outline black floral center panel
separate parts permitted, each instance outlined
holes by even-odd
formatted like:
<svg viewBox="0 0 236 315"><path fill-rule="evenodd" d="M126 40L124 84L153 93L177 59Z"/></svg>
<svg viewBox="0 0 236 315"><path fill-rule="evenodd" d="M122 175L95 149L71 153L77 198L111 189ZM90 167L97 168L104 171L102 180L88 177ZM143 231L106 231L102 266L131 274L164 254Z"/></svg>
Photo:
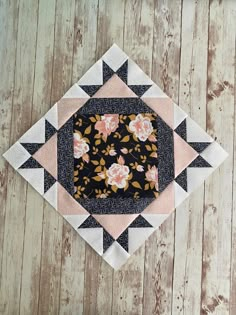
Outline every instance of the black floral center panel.
<svg viewBox="0 0 236 315"><path fill-rule="evenodd" d="M135 199L144 198L156 198L158 195L158 155L157 138L158 140L157 115L153 113L125 114L82 114L77 112L73 117L74 169L74 198L80 200L84 198L88 199L97 198L131 198Z"/></svg>

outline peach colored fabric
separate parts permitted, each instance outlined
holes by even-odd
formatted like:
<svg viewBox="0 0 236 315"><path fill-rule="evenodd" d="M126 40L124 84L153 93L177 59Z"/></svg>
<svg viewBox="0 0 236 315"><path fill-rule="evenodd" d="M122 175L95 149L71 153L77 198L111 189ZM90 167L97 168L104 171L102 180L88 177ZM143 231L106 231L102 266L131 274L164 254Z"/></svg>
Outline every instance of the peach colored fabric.
<svg viewBox="0 0 236 315"><path fill-rule="evenodd" d="M33 155L33 158L41 164L56 180L57 178L57 133L56 133Z"/></svg>
<svg viewBox="0 0 236 315"><path fill-rule="evenodd" d="M148 214L167 214L173 211L175 207L174 204L174 184L175 183L171 182L162 193L161 192L157 199L154 200L143 212L143 213Z"/></svg>
<svg viewBox="0 0 236 315"><path fill-rule="evenodd" d="M184 140L177 134L174 131L174 149L175 169L175 178L198 156L198 153Z"/></svg>
<svg viewBox="0 0 236 315"><path fill-rule="evenodd" d="M143 101L159 115L173 130L174 127L174 106L173 101L169 98L142 98Z"/></svg>
<svg viewBox="0 0 236 315"><path fill-rule="evenodd" d="M117 239L122 233L130 224L139 214L107 214L105 215L93 215L94 218L104 227L106 231L112 235L114 239Z"/></svg>
<svg viewBox="0 0 236 315"><path fill-rule="evenodd" d="M63 215L71 215L86 214L90 214L70 195L58 182L58 197L57 195L58 204L57 208L59 213L60 212Z"/></svg>
<svg viewBox="0 0 236 315"><path fill-rule="evenodd" d="M58 129L62 127L67 120L80 108L85 104L88 99L89 98L63 98L57 103L58 113Z"/></svg>
<svg viewBox="0 0 236 315"><path fill-rule="evenodd" d="M93 97L94 98L112 98L110 97L119 98L133 97L137 98L137 95L120 79L115 73L95 94Z"/></svg>

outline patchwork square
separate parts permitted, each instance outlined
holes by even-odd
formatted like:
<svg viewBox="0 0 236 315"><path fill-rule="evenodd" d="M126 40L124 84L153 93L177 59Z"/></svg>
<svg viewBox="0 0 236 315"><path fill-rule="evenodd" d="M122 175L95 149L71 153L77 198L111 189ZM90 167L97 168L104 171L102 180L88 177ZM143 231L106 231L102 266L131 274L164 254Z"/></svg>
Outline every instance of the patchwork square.
<svg viewBox="0 0 236 315"><path fill-rule="evenodd" d="M153 82L117 45L113 45L61 99L4 154L5 158L71 225L86 242L114 268L118 269L166 219L172 211L186 199L227 157L227 153Z"/></svg>

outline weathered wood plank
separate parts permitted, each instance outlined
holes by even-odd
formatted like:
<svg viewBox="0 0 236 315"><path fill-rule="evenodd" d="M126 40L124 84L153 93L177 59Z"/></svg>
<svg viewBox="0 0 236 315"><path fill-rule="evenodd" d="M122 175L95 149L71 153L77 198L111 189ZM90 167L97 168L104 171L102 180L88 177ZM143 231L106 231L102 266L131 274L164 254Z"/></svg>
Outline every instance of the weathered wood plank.
<svg viewBox="0 0 236 315"><path fill-rule="evenodd" d="M232 14L233 1L211 1L210 6L209 39L208 64L208 91L207 114L207 130L213 137L217 137L218 142L224 147L229 154L228 158L224 163L206 182L204 220L203 256L202 289L202 314L207 314L211 313L220 315L229 314L230 282L231 233L232 205L232 179L233 137L234 115L234 91L233 87L234 81L235 43L235 21Z"/></svg>
<svg viewBox="0 0 236 315"><path fill-rule="evenodd" d="M60 314L73 314L77 313L82 314L84 313L84 309L83 305L84 301L84 288L85 266L85 242L64 220L63 225L63 237L62 258L61 277L60 300ZM74 28L72 72L72 83L76 82L95 61L96 41L97 13L98 0L92 1L76 1L75 6Z"/></svg>
<svg viewBox="0 0 236 315"><path fill-rule="evenodd" d="M44 210L42 247L41 274L40 287L39 314L55 314L59 313L60 297L61 265L62 243L62 237L63 219L56 211L52 211L52 207L47 203ZM55 33L54 48L53 71L53 76L51 100L51 104L52 104L62 97L71 85L73 49L74 27L74 19L75 1L73 0L67 1L57 0L56 7Z"/></svg>
<svg viewBox="0 0 236 315"><path fill-rule="evenodd" d="M97 256L97 254L87 244L86 247L85 273L84 292L84 314L110 314L112 305L112 279L113 271L104 260ZM121 13L114 18L116 13L115 10L117 3L106 1L99 1L97 16L97 24L96 34L96 40L95 55L91 54L95 59L93 62L100 58L103 54L113 43L113 39L114 34L119 34L118 38L120 43L123 43L123 32L119 33L120 26L123 22L124 3L121 0L120 4L120 11ZM94 47L89 48L94 52ZM109 29L109 31L104 32L105 29ZM94 274L94 269L97 272ZM109 9L109 15L108 12L108 7Z"/></svg>
<svg viewBox="0 0 236 315"><path fill-rule="evenodd" d="M21 290L20 291L22 264L25 217L25 206L26 190L27 184L24 179L17 175L13 169L9 167L7 187L10 188L7 192L5 224L4 236L3 255L1 287L0 297L1 295L1 305L0 309L3 314L15 314L19 312L19 306ZM38 5L37 1L21 0L19 6L19 18L17 36L17 48L15 74L15 82L12 112L12 120L10 140L11 145L30 127L33 89L33 84L35 61L35 50L37 26ZM28 32L29 24L31 27L31 32ZM15 9L17 9L17 3Z"/></svg>
<svg viewBox="0 0 236 315"><path fill-rule="evenodd" d="M55 31L54 50L53 75L53 79L51 101L52 104L58 101L72 85L71 79L72 77L73 54L74 32L75 6L75 0L64 1L62 0L57 0L56 9Z"/></svg>
<svg viewBox="0 0 236 315"><path fill-rule="evenodd" d="M156 1L154 21L153 49L152 56L152 78L167 94L171 98L178 103L179 89L178 91L179 83L179 74L180 60L181 44L180 40L181 34L181 15L182 7L181 0L173 1L167 0Z"/></svg>
<svg viewBox="0 0 236 315"><path fill-rule="evenodd" d="M235 94L236 96L236 61L234 65L235 70L234 83L234 155L234 159L232 167L233 173L233 186L232 207L232 220L231 224L232 234L231 255L231 272L230 299L230 315L232 315L236 313L236 263L236 153L235 155L236 149L236 99ZM236 6L232 6L232 14L235 20L236 18ZM236 55L236 44L235 46L235 57Z"/></svg>
<svg viewBox="0 0 236 315"><path fill-rule="evenodd" d="M145 1L126 1L125 5L124 28L124 50L147 74L151 75L151 61L153 41L154 1L150 0ZM113 297L112 314L142 314L143 294L144 257L145 255L145 246L143 245L120 270L114 272L113 281ZM130 31L135 29L135 32Z"/></svg>
<svg viewBox="0 0 236 315"><path fill-rule="evenodd" d="M146 74L151 75L152 71L152 62L153 34L154 12L154 0L145 0L143 1L139 0L137 1L133 0L131 1L126 1L125 9L124 32L124 49L127 54L133 59Z"/></svg>
<svg viewBox="0 0 236 315"><path fill-rule="evenodd" d="M103 258L96 254L92 248L87 245L86 247L85 266L84 294L84 314L99 314L104 312L104 314L111 314L111 309L112 287L112 270L103 259Z"/></svg>
<svg viewBox="0 0 236 315"><path fill-rule="evenodd" d="M232 167L233 171L233 186L232 207L232 220L231 224L232 232L231 256L231 273L230 298L230 315L232 315L236 313L236 263L236 153L235 155L236 149L236 109L235 111L236 105L236 96L235 98L236 92L236 62L234 66L235 68L234 89L234 155L234 159ZM235 19L236 17L236 7L235 7L232 13L234 17ZM235 47L235 57L236 55L236 45Z"/></svg>
<svg viewBox="0 0 236 315"><path fill-rule="evenodd" d="M93 0L89 1L83 0L76 0L75 9L74 37L73 58L73 79L73 83L79 80L91 66L95 63L96 47L97 25L98 0Z"/></svg>
<svg viewBox="0 0 236 315"><path fill-rule="evenodd" d="M42 226L44 202L43 198L36 192L32 188L28 187L26 205L26 212L24 246L24 251L22 273L20 313L23 314L37 314L38 308L41 253ZM52 79L52 67L53 55L54 33L55 11L55 1L50 2L43 0L39 0L39 11L37 37L36 59L34 85L33 105L32 118L32 123L35 123L39 119L50 109L50 99Z"/></svg>
<svg viewBox="0 0 236 315"><path fill-rule="evenodd" d="M109 49L112 44L116 43L119 47L123 48L124 34L124 18L125 0L114 1L106 0L99 0L98 24L97 41L97 58L101 57L102 54L108 49Z"/></svg>
<svg viewBox="0 0 236 315"><path fill-rule="evenodd" d="M6 161L2 158L2 154L7 150L10 145L10 138L13 94L14 88L16 50L18 17L18 9L19 5L18 1L1 1L0 6L0 71L2 78L0 88L0 154L1 155L0 162L0 248L2 249L4 240L5 217L7 193L7 179L8 165ZM2 268L3 250L0 251L0 285L1 283L1 274Z"/></svg>
<svg viewBox="0 0 236 315"><path fill-rule="evenodd" d="M39 295L38 314L58 314L59 310L59 306L60 300L59 296L60 292L60 283L61 261L62 233L62 217L55 211L52 208L48 203L44 209L44 213L42 241L41 262L40 282Z"/></svg>
<svg viewBox="0 0 236 315"><path fill-rule="evenodd" d="M144 295L143 314L171 314L172 294L173 262L174 254L174 239L175 215L173 212L157 232L155 232L146 243L145 273L144 280ZM154 26L152 68L152 79L171 97L178 102L179 69L180 59L180 44L181 22L181 1L170 1L160 1L156 2L154 22ZM149 288L147 293L145 288Z"/></svg>
<svg viewBox="0 0 236 315"><path fill-rule="evenodd" d="M182 205L176 211L175 244L174 275L173 284L173 295L172 314L191 314L196 315L200 314L201 290L202 245L203 215L204 185L196 192ZM181 53L180 76L179 103L182 108L201 126L205 129L206 123L206 92L207 70L208 30L208 9L209 5L208 1L199 1L199 2L184 0L182 11Z"/></svg>
<svg viewBox="0 0 236 315"><path fill-rule="evenodd" d="M59 314L72 314L83 314L83 303L84 289L85 247L84 241L79 237L77 232L71 228L69 224L64 221L63 223L62 246L62 260L61 273L60 296L60 307Z"/></svg>

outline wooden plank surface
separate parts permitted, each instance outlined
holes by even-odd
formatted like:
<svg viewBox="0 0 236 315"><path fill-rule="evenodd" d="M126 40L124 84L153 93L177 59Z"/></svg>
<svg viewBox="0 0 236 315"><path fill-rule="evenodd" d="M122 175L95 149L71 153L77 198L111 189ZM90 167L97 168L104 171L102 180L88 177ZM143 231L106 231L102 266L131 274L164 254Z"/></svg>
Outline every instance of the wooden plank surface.
<svg viewBox="0 0 236 315"><path fill-rule="evenodd" d="M174 276L173 285L173 295L172 314L189 314L196 315L200 314L201 294L202 246L204 195L204 184L193 194L193 196L185 201L184 204L177 208L176 215L175 240ZM202 71L207 68L208 32L208 15L204 13L207 12L209 5L208 1L200 2L196 2L184 0L182 10L181 54L179 94L179 104L204 130L206 127L206 101L207 71ZM184 18L186 16L190 17L188 19Z"/></svg>
<svg viewBox="0 0 236 315"><path fill-rule="evenodd" d="M210 3L209 14L209 34L207 80L207 130L211 135L216 137L220 144L223 144L229 155L228 159L224 163L206 182L205 198L204 221L203 250L203 259L202 263L203 267L202 278L202 304L203 314L213 313L222 315L229 314L230 304L230 275L231 269L230 265L231 253L231 247L235 244L231 244L232 230L232 173L234 141L234 110L234 85L235 73L234 69L235 59L235 34L235 18L232 14L232 7L233 1L224 1L219 3L215 1ZM218 229L212 229L214 225Z"/></svg>
<svg viewBox="0 0 236 315"><path fill-rule="evenodd" d="M19 312L22 289L21 287L22 267L24 248L24 237L26 220L26 206L27 200L26 196L28 184L10 168L8 170L8 180L3 184L7 186L7 192L5 222L4 235L4 242L1 249L3 253L1 278L0 299L0 311L4 314L14 314ZM16 5L15 12L11 12L11 19L17 18L18 14L17 35L16 60L12 59L12 65L7 66L11 69L11 66L15 66L14 89L11 93L13 97L12 105L11 109L12 113L11 123L10 142L12 144L30 127L31 123L32 102L34 86L34 76L37 30L38 4L36 0L24 0L19 2L18 10ZM29 25L31 25L31 32L29 32ZM2 49L6 49L3 42ZM2 67L5 68L5 63L2 63ZM11 42L8 47L11 49ZM14 49L14 37L13 39L13 47Z"/></svg>
<svg viewBox="0 0 236 315"><path fill-rule="evenodd" d="M234 0L175 0L88 0L48 0L0 0L0 71L1 75L0 96L0 149L2 153L51 107L78 78L115 42L129 54L187 113L220 142L230 155L226 162L194 193L168 219L130 259L119 271L114 272L38 194L1 158L0 167L0 314L103 314L135 314L196 315L201 314L236 315L236 177L235 164L236 136L235 85L236 69L235 64L236 4Z"/></svg>
<svg viewBox="0 0 236 315"><path fill-rule="evenodd" d="M173 274L175 223L175 213L172 213L161 227L161 228L151 235L149 239L146 243L146 252L144 280L144 289L143 314L170 314L172 303L172 292ZM180 57L181 14L182 6L181 1L169 1L156 2L155 6L154 17L153 49L152 60L152 79L171 97L178 102L179 69ZM149 293L146 294L146 287L149 287Z"/></svg>

